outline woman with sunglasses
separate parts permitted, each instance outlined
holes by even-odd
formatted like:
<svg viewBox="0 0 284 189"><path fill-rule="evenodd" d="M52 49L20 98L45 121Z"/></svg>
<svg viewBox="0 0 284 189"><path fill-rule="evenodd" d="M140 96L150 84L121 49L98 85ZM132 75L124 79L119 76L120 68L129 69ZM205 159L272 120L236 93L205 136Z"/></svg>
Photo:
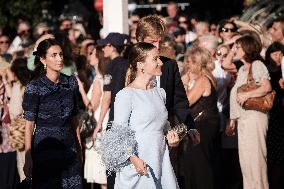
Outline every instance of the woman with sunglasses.
<svg viewBox="0 0 284 189"><path fill-rule="evenodd" d="M5 61L10 62L12 58L12 55L7 52L9 48L10 45L9 38L7 35L3 34L4 35L0 35L0 57L4 59Z"/></svg>
<svg viewBox="0 0 284 189"><path fill-rule="evenodd" d="M222 43L225 44L234 36L237 31L237 27L236 24L227 20L223 20L223 22L222 20L220 24L219 22L219 34L222 40Z"/></svg>

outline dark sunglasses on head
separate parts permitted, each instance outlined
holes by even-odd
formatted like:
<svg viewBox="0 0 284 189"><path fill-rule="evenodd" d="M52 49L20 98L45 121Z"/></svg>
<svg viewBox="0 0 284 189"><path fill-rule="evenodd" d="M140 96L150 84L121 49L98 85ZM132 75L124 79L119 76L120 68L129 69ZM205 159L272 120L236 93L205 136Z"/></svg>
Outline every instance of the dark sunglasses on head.
<svg viewBox="0 0 284 189"><path fill-rule="evenodd" d="M0 44L9 44L9 41L0 41Z"/></svg>
<svg viewBox="0 0 284 189"><path fill-rule="evenodd" d="M221 28L222 32L230 32L228 31L232 32L236 32L237 31L236 28L222 28L222 30Z"/></svg>

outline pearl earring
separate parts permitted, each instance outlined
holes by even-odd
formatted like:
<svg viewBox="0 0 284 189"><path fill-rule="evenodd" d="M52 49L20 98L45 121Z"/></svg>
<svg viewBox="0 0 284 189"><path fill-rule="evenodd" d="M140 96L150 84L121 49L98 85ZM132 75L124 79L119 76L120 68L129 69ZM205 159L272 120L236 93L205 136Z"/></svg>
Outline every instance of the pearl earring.
<svg viewBox="0 0 284 189"><path fill-rule="evenodd" d="M46 64L42 64L44 65L44 69L46 69L47 65Z"/></svg>
<svg viewBox="0 0 284 189"><path fill-rule="evenodd" d="M144 69L142 67L141 71L144 75Z"/></svg>

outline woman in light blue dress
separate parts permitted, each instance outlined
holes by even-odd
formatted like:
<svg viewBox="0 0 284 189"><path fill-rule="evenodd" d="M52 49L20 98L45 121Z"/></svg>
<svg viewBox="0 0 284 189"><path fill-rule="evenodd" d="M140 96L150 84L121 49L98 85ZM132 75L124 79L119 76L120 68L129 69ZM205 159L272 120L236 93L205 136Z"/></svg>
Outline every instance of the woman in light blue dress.
<svg viewBox="0 0 284 189"><path fill-rule="evenodd" d="M179 139L177 134L170 130L165 138L164 133L167 129L169 125L167 120L168 114L165 106L166 94L162 88L151 87L151 80L156 76L162 75L161 69L162 63L158 56L158 49L150 43L137 43L130 51L129 57L130 69L127 75L126 80L128 86L119 92L116 96L114 107L114 120L111 128L105 135L102 144L102 158L105 163L108 170L112 171L116 171L115 189L179 189L177 181L170 161L168 147L165 140L167 140L169 145L175 145Z"/></svg>

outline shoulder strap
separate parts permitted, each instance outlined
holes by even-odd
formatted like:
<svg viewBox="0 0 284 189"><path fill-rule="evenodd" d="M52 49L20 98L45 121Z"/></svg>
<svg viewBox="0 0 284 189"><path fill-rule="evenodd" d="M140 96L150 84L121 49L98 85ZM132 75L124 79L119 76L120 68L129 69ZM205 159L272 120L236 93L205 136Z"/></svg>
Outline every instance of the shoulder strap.
<svg viewBox="0 0 284 189"><path fill-rule="evenodd" d="M255 82L252 74L252 63L249 68L249 70L247 78L247 83L250 83Z"/></svg>

